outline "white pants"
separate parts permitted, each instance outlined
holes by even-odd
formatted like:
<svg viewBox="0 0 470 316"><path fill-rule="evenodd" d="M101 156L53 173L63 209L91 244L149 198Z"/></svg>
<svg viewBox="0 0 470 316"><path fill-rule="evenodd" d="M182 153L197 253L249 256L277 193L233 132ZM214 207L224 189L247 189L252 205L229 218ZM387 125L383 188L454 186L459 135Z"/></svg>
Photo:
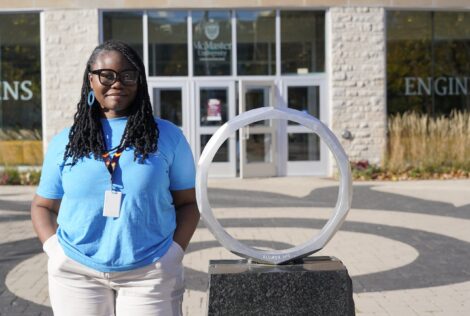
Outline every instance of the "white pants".
<svg viewBox="0 0 470 316"><path fill-rule="evenodd" d="M182 315L182 301L184 290L183 268L182 261L184 252L178 244L173 242L166 254L158 261L143 268L122 272L103 273L87 267L71 259L66 256L55 234L44 243L43 248L49 257L48 266L49 295L53 311L55 316L115 316L144 316L151 315L178 316Z"/></svg>

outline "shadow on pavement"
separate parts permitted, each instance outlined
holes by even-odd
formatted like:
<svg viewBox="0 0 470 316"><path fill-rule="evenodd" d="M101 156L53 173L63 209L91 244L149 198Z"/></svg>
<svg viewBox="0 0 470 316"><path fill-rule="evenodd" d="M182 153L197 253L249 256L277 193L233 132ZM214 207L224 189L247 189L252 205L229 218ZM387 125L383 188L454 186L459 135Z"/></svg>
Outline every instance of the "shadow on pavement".
<svg viewBox="0 0 470 316"><path fill-rule="evenodd" d="M416 260L404 266L385 271L353 277L354 292L371 292L432 287L470 281L470 267L467 262L470 257L470 244L460 240L433 233L393 226L353 222L345 222L341 230L382 236L405 243L415 248L420 253ZM297 198L287 195L254 191L233 190L212 188L208 190L212 208L251 207L334 207L338 192L337 187L326 187L313 190L308 196ZM396 194L373 191L370 186L354 186L353 208L418 213L470 219L470 205L456 207L448 203L430 201ZM0 244L0 315L52 315L51 309L17 297L6 288L5 279L9 271L21 262L41 252L41 246L36 237L18 241ZM20 214L0 216L0 222L29 220L29 201L20 201L0 200L0 209L18 212ZM326 221L311 219L281 218L276 220L276 227L307 228L320 229ZM186 268L187 289L205 291L207 286L207 274L190 268ZM254 218L245 219L236 218L220 220L224 227L272 227L265 219ZM187 253L220 246L218 242L192 242ZM293 245L268 241L243 241L249 244L278 248L287 248Z"/></svg>

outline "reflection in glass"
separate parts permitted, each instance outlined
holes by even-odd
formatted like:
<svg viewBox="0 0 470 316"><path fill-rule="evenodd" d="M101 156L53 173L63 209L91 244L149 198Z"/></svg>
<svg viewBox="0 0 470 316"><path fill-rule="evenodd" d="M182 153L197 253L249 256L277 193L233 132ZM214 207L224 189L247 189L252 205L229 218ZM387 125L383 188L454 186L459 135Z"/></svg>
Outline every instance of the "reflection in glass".
<svg viewBox="0 0 470 316"><path fill-rule="evenodd" d="M168 120L172 122L176 125L182 127L182 93L181 89L177 88L154 88L154 99L155 115L160 118Z"/></svg>
<svg viewBox="0 0 470 316"><path fill-rule="evenodd" d="M395 11L387 11L387 92L388 96L387 107L389 114L400 113L411 110L415 111L432 113L432 99L431 94L418 92L418 89L423 89L423 85L432 75L432 12Z"/></svg>
<svg viewBox="0 0 470 316"><path fill-rule="evenodd" d="M433 44L434 54L434 114L449 114L453 109L470 111L470 12L434 12L434 40Z"/></svg>
<svg viewBox="0 0 470 316"><path fill-rule="evenodd" d="M39 17L39 13L7 14L1 13L0 18L0 140L38 140L42 139L41 92L41 75Z"/></svg>
<svg viewBox="0 0 470 316"><path fill-rule="evenodd" d="M43 157L42 142L41 85L40 36L39 13L0 13L0 165L6 166L19 165L41 165Z"/></svg>
<svg viewBox="0 0 470 316"><path fill-rule="evenodd" d="M224 124L227 120L227 100L228 90L225 88L200 88L200 126L220 126Z"/></svg>
<svg viewBox="0 0 470 316"><path fill-rule="evenodd" d="M226 140L220 147L214 157L213 162L228 162L229 160L229 150L228 141ZM200 139L201 141L201 155L204 149L204 148L209 141L212 136L213 135L201 135Z"/></svg>
<svg viewBox="0 0 470 316"><path fill-rule="evenodd" d="M274 10L262 11L243 11L236 11L237 23L237 69L238 75L275 75L275 62L276 58L275 43L275 17L276 15Z"/></svg>
<svg viewBox="0 0 470 316"><path fill-rule="evenodd" d="M104 41L109 40L120 40L130 45L140 56L143 60L143 41L142 12L103 12L103 37Z"/></svg>
<svg viewBox="0 0 470 316"><path fill-rule="evenodd" d="M261 88L247 88L245 95L245 111L247 111L258 108L270 106L269 102L270 98L270 87L263 87ZM249 125L260 125L269 126L271 120L263 120L265 121L259 121Z"/></svg>
<svg viewBox="0 0 470 316"><path fill-rule="evenodd" d="M192 15L193 24L192 28L193 32L193 43L194 75L199 76L220 76L231 75L232 38L231 34L231 20L230 11L194 11Z"/></svg>
<svg viewBox="0 0 470 316"><path fill-rule="evenodd" d="M305 74L325 71L325 13L318 11L281 11L281 70L282 74Z"/></svg>
<svg viewBox="0 0 470 316"><path fill-rule="evenodd" d="M247 163L260 162L272 162L271 149L272 140L270 134L251 134L246 141L246 147Z"/></svg>
<svg viewBox="0 0 470 316"><path fill-rule="evenodd" d="M288 133L288 161L320 161L320 139L316 134L312 133Z"/></svg>
<svg viewBox="0 0 470 316"><path fill-rule="evenodd" d="M320 106L319 108L320 97L319 86L307 86L303 87L288 87L288 107L300 111L305 112L317 118L321 117L320 116ZM289 120L289 125L298 125L300 124L290 121Z"/></svg>
<svg viewBox="0 0 470 316"><path fill-rule="evenodd" d="M150 76L185 76L188 74L187 33L187 20L188 16L186 11L162 11L154 12L150 11L148 15L149 67L149 72Z"/></svg>
<svg viewBox="0 0 470 316"><path fill-rule="evenodd" d="M387 16L387 106L389 114L402 113L406 111L416 111L432 115L449 114L453 110L470 110L470 62L470 12L426 12L388 11Z"/></svg>

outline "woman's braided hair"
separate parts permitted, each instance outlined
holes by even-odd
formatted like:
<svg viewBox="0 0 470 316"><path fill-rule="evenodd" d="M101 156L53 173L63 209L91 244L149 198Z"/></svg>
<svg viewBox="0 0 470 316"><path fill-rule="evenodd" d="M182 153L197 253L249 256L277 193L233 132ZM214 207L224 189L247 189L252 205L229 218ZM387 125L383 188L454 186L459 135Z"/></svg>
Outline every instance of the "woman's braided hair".
<svg viewBox="0 0 470 316"><path fill-rule="evenodd" d="M72 158L72 166L80 159L92 155L96 159L101 159L102 155L106 152L106 145L103 137L101 121L101 111L96 100L94 106L88 106L87 102L88 94L91 90L88 76L92 66L101 53L109 51L116 51L122 54L139 73L138 89L135 98L129 108L128 120L123 134L124 146L132 146L134 149L134 159L140 156L139 162L145 160L149 153L157 151L157 142L159 134L158 127L154 119L149 95L144 66L141 59L134 49L122 42L118 41L106 41L94 49L87 63L83 78L83 82L80 100L77 105L77 111L74 116L74 122L70 130L69 137L69 142L66 147L64 157L64 162L68 157Z"/></svg>

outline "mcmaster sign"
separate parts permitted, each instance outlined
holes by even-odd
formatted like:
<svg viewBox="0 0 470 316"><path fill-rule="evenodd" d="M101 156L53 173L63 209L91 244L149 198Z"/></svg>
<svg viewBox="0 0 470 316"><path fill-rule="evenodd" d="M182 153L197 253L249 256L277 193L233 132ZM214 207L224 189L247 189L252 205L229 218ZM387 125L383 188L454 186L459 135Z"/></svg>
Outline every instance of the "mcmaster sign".
<svg viewBox="0 0 470 316"><path fill-rule="evenodd" d="M205 41L198 41L194 43L194 48L197 52L197 58L201 61L226 61L228 53L231 49L231 44L227 43L219 42L220 43Z"/></svg>
<svg viewBox="0 0 470 316"><path fill-rule="evenodd" d="M215 43L215 40L219 37L220 33L220 26L218 22L212 19L211 19L202 24L201 30L207 40L198 40L193 43L194 50L196 51L196 58L200 61L208 62L209 61L226 61L229 59L227 57L232 48L232 44L221 41Z"/></svg>
<svg viewBox="0 0 470 316"><path fill-rule="evenodd" d="M18 101L18 100L25 101L31 100L33 96L33 93L31 89L32 81L28 80L23 81L15 81L11 82L5 81L0 81L0 99L5 101L9 100L13 100Z"/></svg>
<svg viewBox="0 0 470 316"><path fill-rule="evenodd" d="M434 93L440 96L445 96L468 95L470 86L470 77L448 77L443 76L435 78L429 77L405 77L405 96L412 96L431 95Z"/></svg>

